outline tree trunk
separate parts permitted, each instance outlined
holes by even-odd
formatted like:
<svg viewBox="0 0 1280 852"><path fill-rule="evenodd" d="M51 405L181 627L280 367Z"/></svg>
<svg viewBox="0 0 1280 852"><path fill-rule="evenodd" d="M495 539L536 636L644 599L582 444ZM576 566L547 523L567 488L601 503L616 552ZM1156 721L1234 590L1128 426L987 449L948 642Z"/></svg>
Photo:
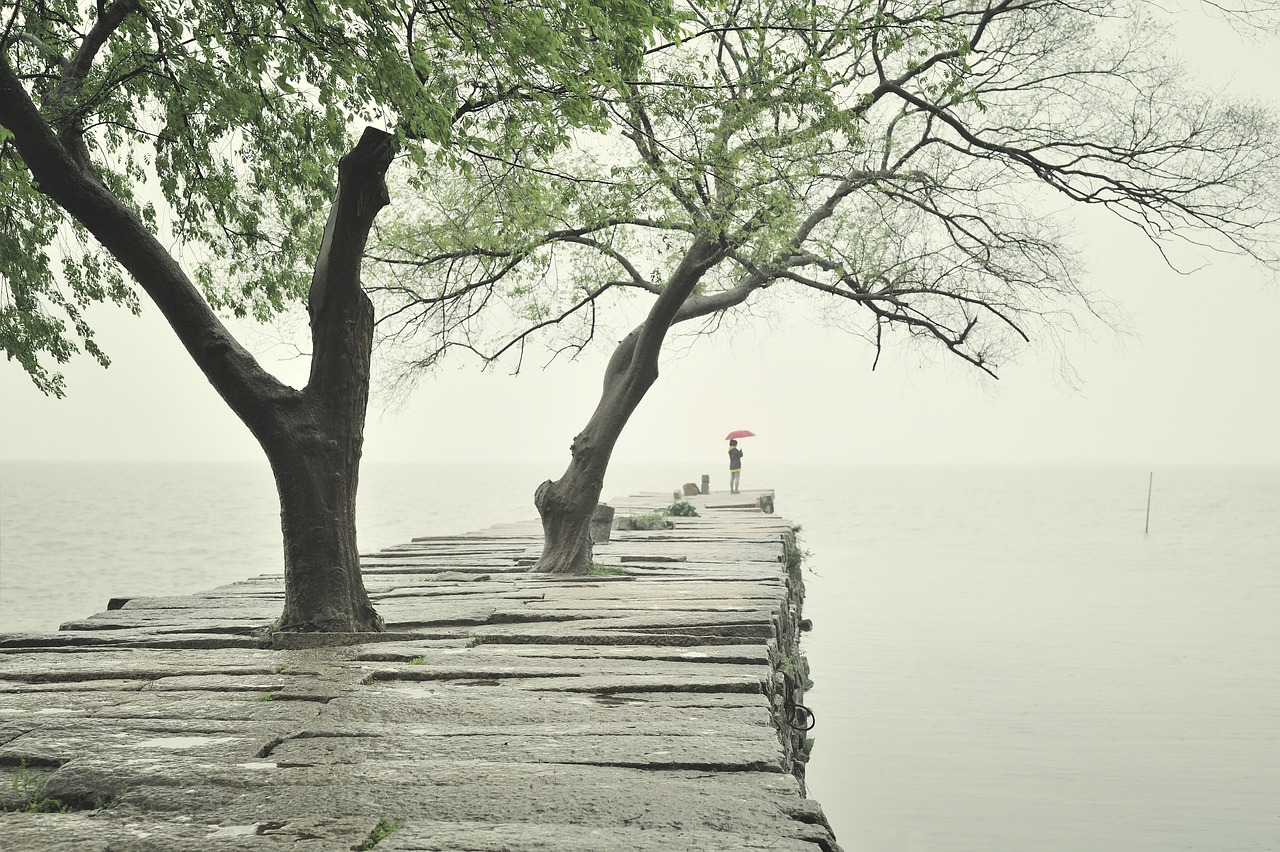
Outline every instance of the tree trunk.
<svg viewBox="0 0 1280 852"><path fill-rule="evenodd" d="M621 394L606 389L595 415L586 429L575 438L571 446L571 463L558 481L545 481L536 491L534 501L542 521L544 532L544 548L533 570L551 573L587 574L593 563L593 549L590 533L590 524L603 487L603 479L612 450L630 414L643 396L643 389L630 406ZM619 350L628 344L624 341Z"/></svg>
<svg viewBox="0 0 1280 852"><path fill-rule="evenodd" d="M533 570L551 573L587 574L593 563L593 547L589 532L590 520L603 484L592 486L590 472L572 463L565 474L557 481L546 480L537 490L534 501L543 523L544 535L543 551Z"/></svg>
<svg viewBox="0 0 1280 852"><path fill-rule="evenodd" d="M384 623L373 607L363 584L356 538L355 515L358 476L359 442L330 439L321 431L291 442L286 449L269 453L280 499L282 532L284 544L285 603L277 628L286 631L372 632L384 630Z"/></svg>
<svg viewBox="0 0 1280 852"><path fill-rule="evenodd" d="M544 551L532 570L550 573L588 574L594 556L589 532L591 519L600 496L612 451L629 418L658 377L658 358L665 335L702 276L723 257L721 246L700 237L694 241L644 321L618 345L607 367L602 396L587 427L576 436L570 448L572 459L560 480L543 482L533 498L544 529Z"/></svg>
<svg viewBox="0 0 1280 852"><path fill-rule="evenodd" d="M368 127L357 146L340 161L338 195L333 204L316 262L308 303L311 320L313 351L309 383L298 399L276 402L269 418L273 428L259 437L271 463L281 504L281 523L284 542L286 601L278 627L283 630L355 632L384 630L384 623L372 606L362 580L356 537L355 510L369 386L374 317L373 307L360 285L360 267L374 216L389 201L384 177L394 152L394 137Z"/></svg>

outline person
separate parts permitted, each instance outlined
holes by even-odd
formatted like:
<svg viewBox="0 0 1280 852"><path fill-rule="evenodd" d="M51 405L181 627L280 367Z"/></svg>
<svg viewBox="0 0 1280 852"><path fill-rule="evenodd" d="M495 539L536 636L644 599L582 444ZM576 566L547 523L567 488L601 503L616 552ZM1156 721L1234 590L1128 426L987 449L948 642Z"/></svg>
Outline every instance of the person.
<svg viewBox="0 0 1280 852"><path fill-rule="evenodd" d="M730 464L730 487L731 493L739 493L739 482L741 470L741 462L743 455L743 451L739 449L737 440L729 440L729 447L728 451Z"/></svg>

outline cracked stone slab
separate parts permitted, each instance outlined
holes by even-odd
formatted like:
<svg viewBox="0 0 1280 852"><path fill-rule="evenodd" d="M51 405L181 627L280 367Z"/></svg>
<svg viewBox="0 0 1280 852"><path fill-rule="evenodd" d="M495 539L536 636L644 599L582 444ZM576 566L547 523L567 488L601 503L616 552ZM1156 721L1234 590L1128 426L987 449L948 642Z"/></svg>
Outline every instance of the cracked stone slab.
<svg viewBox="0 0 1280 852"><path fill-rule="evenodd" d="M372 694L354 693L331 700L306 726L311 731L336 734L402 728L430 735L441 732L545 732L549 727L571 732L605 733L626 728L657 733L751 726L769 729L772 735L772 713L768 697L757 693L702 693L634 692L622 694L527 692L427 682L378 684Z"/></svg>
<svg viewBox="0 0 1280 852"><path fill-rule="evenodd" d="M724 727L710 733L725 736L731 745L694 735L620 733L611 735L591 734L472 734L424 735L417 727L403 736L318 736L309 729L277 746L263 758L288 765L357 764L371 760L389 763L412 761L425 753L442 760L462 760L485 754L490 759L522 765L535 764L569 764L612 767L631 767L654 770L689 769L718 772L783 772L784 754L772 730Z"/></svg>
<svg viewBox="0 0 1280 852"><path fill-rule="evenodd" d="M648 610L606 611L583 607L578 609L566 609L542 612L544 625L564 629L580 627L593 630L603 629L629 631L640 630L662 630L679 633L689 629L710 630L721 629L722 635L767 638L773 634L772 620L777 608L756 608L744 611L721 612L673 610L658 612ZM497 621L491 624L480 625L487 627L499 627L512 622ZM515 624L528 624L522 621Z"/></svg>
<svg viewBox="0 0 1280 852"><path fill-rule="evenodd" d="M733 831L685 830L648 830L625 826L608 829L570 824L456 823L410 821L377 845L380 852L517 852L670 852L681 848L704 852L821 852L823 840L829 840L829 833L816 831L808 838L803 830L793 837L753 836Z"/></svg>
<svg viewBox="0 0 1280 852"><path fill-rule="evenodd" d="M483 573L446 572L432 575L416 574L393 575L388 573L371 578L367 585L384 584L383 589L379 594L384 598L409 597L455 596L477 598L481 596L489 596L496 600L505 601L537 600L544 596L541 592L523 588L510 580L496 579Z"/></svg>
<svg viewBox="0 0 1280 852"><path fill-rule="evenodd" d="M488 623L498 610L496 605L467 596L433 597L426 596L414 599L394 598L383 599L378 610L390 628L401 630L413 625L479 625Z"/></svg>
<svg viewBox="0 0 1280 852"><path fill-rule="evenodd" d="M510 561L499 561L479 562L469 560L443 564L437 561L423 561L400 560L383 564L362 563L362 574L375 579L387 576L404 576L435 577L447 574L470 573L478 575L523 575L527 573L527 567Z"/></svg>
<svg viewBox="0 0 1280 852"><path fill-rule="evenodd" d="M687 572L680 583L670 583L671 574L659 575L631 575L626 583L598 581L590 584L561 584L547 583L539 587L543 597L550 600L598 599L651 600L658 602L673 599L687 599L722 600L728 598L761 599L775 599L785 596L785 588L780 575L775 572L767 572L758 576L743 577L739 571L723 572L722 579L716 580L716 574L703 570L691 571L684 564L678 569Z"/></svg>
<svg viewBox="0 0 1280 852"><path fill-rule="evenodd" d="M239 618L207 619L200 623L191 621L178 625L173 625L162 611L136 610L116 610L95 615L87 619L64 622L59 628L71 631L94 631L109 632L129 630L143 630L150 628L169 633L187 632L194 633L211 633L214 625L226 633L248 637L261 634L279 614L279 606L268 606L255 613L247 614L242 611Z"/></svg>
<svg viewBox="0 0 1280 852"><path fill-rule="evenodd" d="M217 822L197 822L189 818L160 821L113 809L70 814L0 814L0 835L4 840L4 852L49 852L51 836L57 838L57 848L87 852L174 852L178 850L233 852L237 850L259 850L285 844L294 852L331 852L336 849L355 849L366 839L377 824L377 817L339 819L319 817L268 820L240 825Z"/></svg>
<svg viewBox="0 0 1280 852"><path fill-rule="evenodd" d="M694 658L662 658L664 664L658 672L651 659L620 655L608 656L558 656L546 654L510 657L496 653L473 653L471 648L456 654L424 656L420 664L410 663L393 666L375 664L366 668L365 682L396 680L441 680L557 677L561 678L646 677L665 677L670 679L673 691L685 691L690 679L724 680L755 679L768 674L768 657L753 665L726 661L712 662Z"/></svg>
<svg viewBox="0 0 1280 852"><path fill-rule="evenodd" d="M770 661L767 647L763 645L713 645L687 649L634 645L599 646L595 645L472 645L466 642L456 643L454 647L441 648L440 643L413 641L379 646L376 651L361 649L354 658L362 661L381 662L418 660L418 664L428 666L455 665L459 658L501 661L508 664L514 660L526 661L549 660L607 660L664 661L688 663L725 663L745 665L768 665Z"/></svg>
<svg viewBox="0 0 1280 852"><path fill-rule="evenodd" d="M24 731L40 726L66 727L71 719L110 719L122 724L146 724L147 720L177 719L193 725L202 720L221 720L229 722L312 718L315 708L287 707L288 701L269 702L261 699L262 693L250 697L221 693L158 693L139 690L124 692L100 691L59 695L59 700L51 702L49 693L0 694L0 724L17 725Z"/></svg>
<svg viewBox="0 0 1280 852"><path fill-rule="evenodd" d="M8 693L44 693L61 696L81 692L104 692L141 691L151 681L145 680L133 680L110 677L105 676L99 679L76 681L55 681L30 683L19 680L0 680L0 695Z"/></svg>
<svg viewBox="0 0 1280 852"><path fill-rule="evenodd" d="M468 668L447 672L415 672L380 670L369 675L371 681L396 681L423 684L456 684L478 688L501 688L534 691L604 694L647 692L765 693L772 678L770 670L723 666L716 671L708 667L685 673L659 673L617 671L597 673L584 672L575 674L551 671L493 671L484 673Z"/></svg>
<svg viewBox="0 0 1280 852"><path fill-rule="evenodd" d="M118 720L90 719L61 727L41 726L11 740L0 747L0 765L66 764L91 753L98 759L112 759L126 764L171 759L174 755L196 756L202 759L241 760L248 759L261 750L264 744L297 729L297 722L235 720L231 721L190 720L135 720L134 724L122 725Z"/></svg>
<svg viewBox="0 0 1280 852"><path fill-rule="evenodd" d="M53 650L69 652L92 648L138 648L162 650L194 650L231 648L250 649L261 647L261 642L255 634L243 633L238 634L189 632L167 633L162 630L121 629L109 631L89 631L69 630L58 633L0 635L0 652L39 650Z"/></svg>
<svg viewBox="0 0 1280 852"><path fill-rule="evenodd" d="M179 672L262 673L275 670L279 663L269 650L229 649L196 649L172 651L104 647L71 654L38 650L12 651L0 655L0 679L14 679L35 682L94 679L105 674L145 678L162 676Z"/></svg>
<svg viewBox="0 0 1280 852"><path fill-rule="evenodd" d="M423 755L421 759L390 763L371 758L357 763L304 766L272 766L270 760L212 767L186 756L151 765L118 763L81 759L66 765L50 776L48 793L73 800L116 790L126 790L116 811L135 812L163 822L180 813L198 821L245 825L311 813L323 801L327 816L338 818L380 814L401 822L417 819L457 822L577 825L675 831L727 831L758 837L807 838L815 825L796 819L788 810L801 798L796 780L790 774L769 772L719 772L507 762L501 759L456 761ZM199 797L179 796L182 790L199 788Z"/></svg>
<svg viewBox="0 0 1280 852"><path fill-rule="evenodd" d="M724 635L692 628L660 631L646 630L626 630L600 626L596 624L570 621L562 623L548 622L486 625L467 629L463 634L452 628L439 630L423 629L417 632L430 637L466 635L473 643L492 644L496 647L526 645L578 645L592 643L602 647L646 645L657 647L686 648L720 644L732 646L740 644L744 637L737 635Z"/></svg>

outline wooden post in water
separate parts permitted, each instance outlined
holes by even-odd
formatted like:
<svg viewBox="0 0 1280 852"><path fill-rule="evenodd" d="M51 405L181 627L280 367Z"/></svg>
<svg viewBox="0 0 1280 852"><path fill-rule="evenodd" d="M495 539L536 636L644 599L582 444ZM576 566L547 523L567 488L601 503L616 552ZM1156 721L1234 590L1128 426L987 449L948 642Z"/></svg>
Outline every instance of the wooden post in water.
<svg viewBox="0 0 1280 852"><path fill-rule="evenodd" d="M1146 521L1144 529L1144 534L1149 534L1149 529L1150 513L1152 489L1153 475L1153 470L1149 474L1149 480L1148 497L1146 513Z"/></svg>

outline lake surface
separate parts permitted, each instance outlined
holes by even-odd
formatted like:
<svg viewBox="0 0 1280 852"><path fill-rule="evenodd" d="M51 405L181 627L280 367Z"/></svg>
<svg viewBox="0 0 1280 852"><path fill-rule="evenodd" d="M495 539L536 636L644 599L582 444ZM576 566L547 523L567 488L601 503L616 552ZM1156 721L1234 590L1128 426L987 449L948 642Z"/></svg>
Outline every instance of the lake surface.
<svg viewBox="0 0 1280 852"><path fill-rule="evenodd" d="M846 852L1259 852L1280 850L1280 468L1156 468L1149 531L1145 535L1148 469L1112 467L758 466L744 470L743 487L775 487L779 514L801 525L812 632L804 638L816 685L807 698L818 719L809 793L822 803ZM278 509L266 464L0 464L0 631L41 631L97 611L118 594L182 594L280 569ZM365 465L358 518L362 548L370 550L431 533L454 533L534 516L530 496L538 481L558 474L555 466ZM728 487L717 465L614 465L604 495L673 489L712 470L714 489Z"/></svg>

